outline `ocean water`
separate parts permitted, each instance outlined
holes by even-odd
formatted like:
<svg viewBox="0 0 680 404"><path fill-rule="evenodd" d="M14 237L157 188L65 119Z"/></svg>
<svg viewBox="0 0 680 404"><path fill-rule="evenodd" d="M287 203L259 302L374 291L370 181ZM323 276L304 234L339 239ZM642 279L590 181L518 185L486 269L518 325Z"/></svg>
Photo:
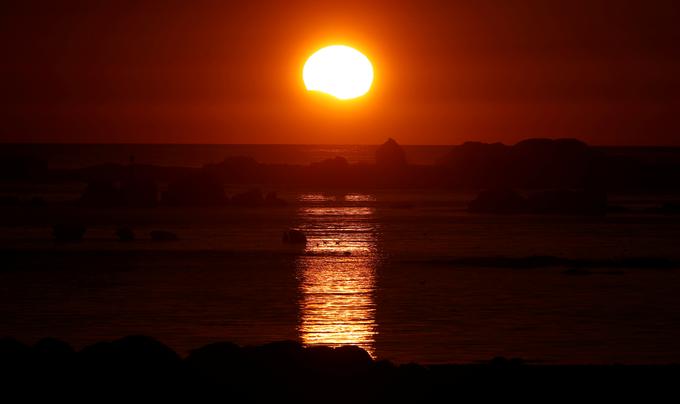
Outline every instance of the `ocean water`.
<svg viewBox="0 0 680 404"><path fill-rule="evenodd" d="M550 267L522 268L495 264L494 257L551 256L608 262L636 257L680 258L680 217L622 213L601 218L585 217L471 215L463 210L471 194L431 190L355 192L328 192L299 189L280 193L291 205L280 209L240 209L232 208L80 209L64 203L40 207L0 207L0 243L4 262L0 270L0 333L31 343L50 335L80 346L129 334L149 334L183 353L209 342L227 340L246 345L285 339L328 345L357 344L376 357L402 362L468 363L505 355L542 363L680 363L680 268L641 264L624 267L602 265L575 272L568 263ZM62 220L78 220L89 225L83 242L59 245L51 240L51 225ZM305 247L282 244L281 232L291 226L305 231L310 239ZM152 242L147 234L155 228L177 232L180 240L166 243ZM121 244L112 233L121 225L133 226L139 239ZM631 196L614 196L629 204L647 203ZM480 256L489 264L478 264Z"/></svg>

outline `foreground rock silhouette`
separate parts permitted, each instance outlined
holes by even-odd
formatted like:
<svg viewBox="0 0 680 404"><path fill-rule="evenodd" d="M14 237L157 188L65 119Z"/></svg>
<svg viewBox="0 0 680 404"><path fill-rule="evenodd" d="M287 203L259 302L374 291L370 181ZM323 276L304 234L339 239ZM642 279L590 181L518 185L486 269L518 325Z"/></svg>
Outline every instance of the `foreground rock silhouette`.
<svg viewBox="0 0 680 404"><path fill-rule="evenodd" d="M652 401L674 392L680 366L552 366L527 363L519 358L496 357L488 361L465 365L397 365L385 360L374 360L361 348L350 346L334 348L319 346L306 348L296 341L284 341L255 346L242 347L228 342L213 343L193 350L184 358L157 340L144 336L130 336L108 342L99 342L75 352L68 344L54 339L46 339L30 346L9 338L0 338L0 384L6 397L18 393L25 402L33 399L66 400L70 402L97 402L114 398L118 400L141 399L204 402L440 402L444 398L542 402L558 393L563 400L575 400L587 397L604 401L634 397Z"/></svg>

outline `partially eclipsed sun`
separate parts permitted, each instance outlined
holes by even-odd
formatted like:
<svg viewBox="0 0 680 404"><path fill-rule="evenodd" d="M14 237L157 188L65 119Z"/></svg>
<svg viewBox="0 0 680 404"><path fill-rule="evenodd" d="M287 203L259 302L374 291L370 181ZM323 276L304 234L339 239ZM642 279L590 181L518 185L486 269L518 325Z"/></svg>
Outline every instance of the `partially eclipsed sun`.
<svg viewBox="0 0 680 404"><path fill-rule="evenodd" d="M374 76L372 64L367 57L355 49L344 45L334 45L320 49L308 58L303 68L303 80L308 91L319 91L343 100L360 97L368 92L372 84Z"/></svg>

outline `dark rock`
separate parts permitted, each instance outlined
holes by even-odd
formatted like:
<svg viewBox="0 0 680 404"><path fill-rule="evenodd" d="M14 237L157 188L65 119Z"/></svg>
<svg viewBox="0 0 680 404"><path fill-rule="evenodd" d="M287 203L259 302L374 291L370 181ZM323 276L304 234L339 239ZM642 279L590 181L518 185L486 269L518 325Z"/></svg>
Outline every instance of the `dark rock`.
<svg viewBox="0 0 680 404"><path fill-rule="evenodd" d="M120 241L125 241L123 242L132 241L135 239L135 234L133 230L129 227L121 227L116 230L116 235Z"/></svg>
<svg viewBox="0 0 680 404"><path fill-rule="evenodd" d="M159 197L158 198L159 193L157 184L154 181L134 178L122 183L120 189L120 198L121 202L124 206L137 207L153 207L157 205Z"/></svg>
<svg viewBox="0 0 680 404"><path fill-rule="evenodd" d="M60 340L53 338L44 338L37 342L33 347L33 351L36 357L37 365L41 367L38 371L47 372L66 372L74 364L75 358L75 351L69 344ZM53 378L58 378L60 375L52 375Z"/></svg>
<svg viewBox="0 0 680 404"><path fill-rule="evenodd" d="M405 154L403 150L394 139L390 138L376 150L375 155L376 165L383 168L402 168L406 166L407 162Z"/></svg>
<svg viewBox="0 0 680 404"><path fill-rule="evenodd" d="M282 240L284 243L295 244L307 244L307 238L305 234L301 230L293 229L289 229L283 232Z"/></svg>
<svg viewBox="0 0 680 404"><path fill-rule="evenodd" d="M177 235L177 234L174 233L169 231L161 230L155 230L150 232L150 237L155 241L174 241L179 239Z"/></svg>
<svg viewBox="0 0 680 404"><path fill-rule="evenodd" d="M4 337L0 339L0 367L4 364L28 360L31 354L30 348L22 343L12 338Z"/></svg>
<svg viewBox="0 0 680 404"><path fill-rule="evenodd" d="M221 178L224 182L233 183L258 183L259 175L261 168L254 158L242 156L226 157L222 162L215 164L208 164L203 167L204 172Z"/></svg>
<svg viewBox="0 0 680 404"><path fill-rule="evenodd" d="M128 336L112 342L101 342L85 348L78 355L82 364L91 377L102 378L104 382L123 380L141 380L149 381L153 380L162 381L169 375L176 375L181 365L181 360L178 354L166 346L152 338L144 336Z"/></svg>
<svg viewBox="0 0 680 404"><path fill-rule="evenodd" d="M120 190L120 186L118 182L107 180L97 180L89 183L80 199L81 203L88 206L96 206L103 207L118 206L122 204L122 200Z"/></svg>
<svg viewBox="0 0 680 404"><path fill-rule="evenodd" d="M489 365L493 367L514 367L521 366L525 364L524 360L520 358L510 358L510 359L500 356L496 357L489 361Z"/></svg>
<svg viewBox="0 0 680 404"><path fill-rule="evenodd" d="M33 346L33 350L40 356L54 358L63 358L71 356L75 353L74 349L67 343L63 341L53 338L44 338L39 341Z"/></svg>
<svg viewBox="0 0 680 404"><path fill-rule="evenodd" d="M86 227L80 224L68 223L61 223L53 226L53 235L56 241L61 242L74 242L81 241L84 236L86 232Z"/></svg>
<svg viewBox="0 0 680 404"><path fill-rule="evenodd" d="M237 194L231 197L231 204L242 207L258 207L264 205L264 199L260 190L258 189L252 189L245 192Z"/></svg>
<svg viewBox="0 0 680 404"><path fill-rule="evenodd" d="M366 369L373 364L373 360L369 354L362 348L348 345L335 348L320 346L313 346L306 348L306 355L308 359L316 368L324 369L349 371L350 369L355 370Z"/></svg>
<svg viewBox="0 0 680 404"><path fill-rule="evenodd" d="M449 176L449 185L458 186L494 188L502 187L526 189L563 188L582 188L594 186L601 180L595 170L602 157L599 153L584 143L575 139L528 139L511 146L507 146L500 143L488 144L476 142L467 142L454 148L440 161L440 165Z"/></svg>
<svg viewBox="0 0 680 404"><path fill-rule="evenodd" d="M189 365L193 368L207 370L215 370L242 360L243 356L243 352L239 346L230 342L219 342L212 343L191 351L186 360Z"/></svg>
<svg viewBox="0 0 680 404"><path fill-rule="evenodd" d="M222 182L214 175L203 173L192 175L171 183L163 196L163 202L169 205L177 206L222 205L226 203L227 199L225 195Z"/></svg>
<svg viewBox="0 0 680 404"><path fill-rule="evenodd" d="M264 203L266 206L277 207L282 207L287 205L286 201L278 197L276 192L270 192L268 193L267 193L264 199Z"/></svg>

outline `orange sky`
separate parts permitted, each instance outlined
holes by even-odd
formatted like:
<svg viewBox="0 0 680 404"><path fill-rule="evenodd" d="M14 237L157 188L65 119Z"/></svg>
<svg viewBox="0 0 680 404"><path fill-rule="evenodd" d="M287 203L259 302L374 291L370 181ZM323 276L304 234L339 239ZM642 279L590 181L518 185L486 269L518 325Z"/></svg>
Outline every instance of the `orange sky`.
<svg viewBox="0 0 680 404"><path fill-rule="evenodd" d="M673 2L577 1L365 1L251 2L246 5L231 5L223 1L82 1L42 2L32 1L5 1L0 7L1 87L0 140L12 142L317 143L378 143L391 136L406 144L455 144L468 140L513 142L528 137L577 137L594 144L680 144L680 76L680 27L680 7ZM350 44L365 53L374 63L376 78L372 91L365 98L344 103L306 93L300 77L305 58L319 47L334 43Z"/></svg>

